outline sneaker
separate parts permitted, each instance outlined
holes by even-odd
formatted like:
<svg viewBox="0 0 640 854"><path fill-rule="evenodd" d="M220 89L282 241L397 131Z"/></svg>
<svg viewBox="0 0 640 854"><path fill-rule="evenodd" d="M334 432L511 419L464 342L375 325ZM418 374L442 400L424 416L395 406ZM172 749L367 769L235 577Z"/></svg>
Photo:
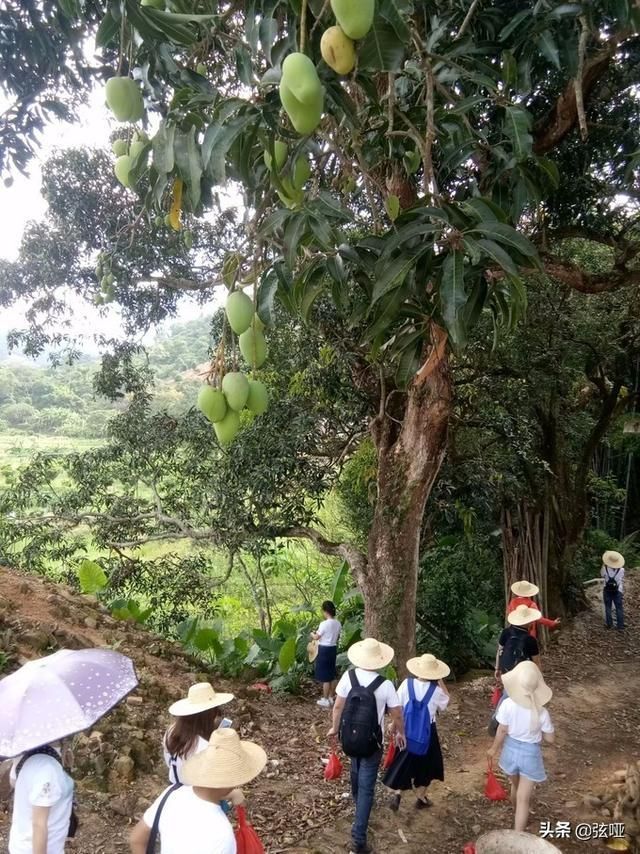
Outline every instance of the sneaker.
<svg viewBox="0 0 640 854"><path fill-rule="evenodd" d="M324 698L322 698L317 701L317 705L322 708L331 708L332 703L328 699Z"/></svg>
<svg viewBox="0 0 640 854"><path fill-rule="evenodd" d="M350 850L351 854L372 854L373 850L367 843L358 843L352 842Z"/></svg>
<svg viewBox="0 0 640 854"><path fill-rule="evenodd" d="M423 798L417 798L415 806L419 810L428 808L432 806L431 800L427 797Z"/></svg>

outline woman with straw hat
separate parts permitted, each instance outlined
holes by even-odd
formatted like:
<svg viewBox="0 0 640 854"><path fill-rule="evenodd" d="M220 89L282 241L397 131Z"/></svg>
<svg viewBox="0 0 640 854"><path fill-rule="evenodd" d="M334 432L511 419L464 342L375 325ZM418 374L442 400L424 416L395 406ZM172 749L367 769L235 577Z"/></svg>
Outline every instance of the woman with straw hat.
<svg viewBox="0 0 640 854"><path fill-rule="evenodd" d="M169 781L174 784L182 782L182 765L189 757L207 748L212 733L220 725L222 718L217 710L234 699L234 695L229 693L217 693L209 683L198 683L190 687L187 697L175 702L168 711L176 720L165 733L163 744L164 759L169 769Z"/></svg>
<svg viewBox="0 0 640 854"><path fill-rule="evenodd" d="M236 854L236 844L232 826L221 808L221 802L234 789L251 781L263 770L267 760L266 752L258 745L248 741L241 741L236 731L226 728L214 732L206 749L188 759L183 768L184 785L174 785L160 795L131 833L130 842L132 854L143 854L154 850L155 836L160 835L162 854Z"/></svg>
<svg viewBox="0 0 640 854"><path fill-rule="evenodd" d="M605 612L605 623L607 628L613 628L612 605L616 608L616 629L624 630L623 589L624 591L625 558L618 552L610 550L603 554L602 561L601 576L604 582L603 589L603 597Z"/></svg>
<svg viewBox="0 0 640 854"><path fill-rule="evenodd" d="M554 728L548 712L544 707L552 697L552 691L545 683L539 668L531 661L524 661L501 677L507 695L497 711L498 728L494 742L488 753L490 761L500 754L499 765L509 777L511 784L511 799L515 809L515 830L524 831L527 826L531 797L535 784L546 781L546 777L541 748L541 740L552 743L554 739Z"/></svg>
<svg viewBox="0 0 640 854"><path fill-rule="evenodd" d="M414 789L417 797L416 808L422 809L432 805L426 795L427 789L433 780L444 780L443 759L436 726L436 714L446 709L449 703L449 693L443 681L450 672L450 668L430 653L407 660L406 668L415 678L404 679L397 693L403 706L403 711L407 749L397 753L382 782L395 792L390 805L395 812L399 809L402 791Z"/></svg>
<svg viewBox="0 0 640 854"><path fill-rule="evenodd" d="M507 611L507 615L521 605L525 605L529 608L538 610L538 606L533 597L539 595L539 587L531 582L524 580L512 583L511 587L511 591L514 595L508 604ZM541 615L540 619L536 622L532 623L529 628L529 632L535 639L537 636L537 626L540 625L551 629L555 629L559 627L561 622L560 618L554 619L550 619Z"/></svg>

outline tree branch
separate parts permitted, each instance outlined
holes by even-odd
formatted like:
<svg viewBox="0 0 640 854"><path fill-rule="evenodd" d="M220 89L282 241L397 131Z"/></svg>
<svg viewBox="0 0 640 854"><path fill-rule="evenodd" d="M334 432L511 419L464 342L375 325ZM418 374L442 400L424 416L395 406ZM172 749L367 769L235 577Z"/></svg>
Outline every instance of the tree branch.
<svg viewBox="0 0 640 854"><path fill-rule="evenodd" d="M586 272L575 264L551 255L545 255L542 260L544 269L547 275L582 293L597 294L615 290L620 287L633 284L640 284L640 269L629 270L624 267L615 267L603 274L593 274Z"/></svg>
<svg viewBox="0 0 640 854"><path fill-rule="evenodd" d="M298 526L281 531L279 535L285 537L310 540L321 553L341 558L347 561L359 584L367 570L367 560L365 555L354 545L347 543L338 543L328 540L317 530L303 526Z"/></svg>

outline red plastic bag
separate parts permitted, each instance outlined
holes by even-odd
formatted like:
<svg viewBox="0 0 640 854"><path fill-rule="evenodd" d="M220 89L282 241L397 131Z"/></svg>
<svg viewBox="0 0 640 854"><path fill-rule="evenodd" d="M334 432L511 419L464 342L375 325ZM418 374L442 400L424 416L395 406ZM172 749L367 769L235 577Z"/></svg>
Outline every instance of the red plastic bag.
<svg viewBox="0 0 640 854"><path fill-rule="evenodd" d="M390 767L394 760L397 752L396 748L395 739L392 738L390 742L383 760L383 770L386 770Z"/></svg>
<svg viewBox="0 0 640 854"><path fill-rule="evenodd" d="M476 854L476 848L474 843L470 841L470 843L465 844L463 848L462 854Z"/></svg>
<svg viewBox="0 0 640 854"><path fill-rule="evenodd" d="M485 785L484 793L487 798L492 801L501 801L507 799L508 795L494 774L491 761L489 759L488 763L486 784Z"/></svg>
<svg viewBox="0 0 640 854"><path fill-rule="evenodd" d="M339 779L343 770L343 766L337 754L335 742L332 742L331 751L328 762L324 770L324 779L328 781Z"/></svg>
<svg viewBox="0 0 640 854"><path fill-rule="evenodd" d="M235 835L237 850L237 854L264 854L264 848L255 830L246 820L246 811L243 805L237 805L235 811L238 825L235 831Z"/></svg>
<svg viewBox="0 0 640 854"><path fill-rule="evenodd" d="M493 690L491 696L491 705L493 708L497 707L502 695L502 691L499 685L496 685Z"/></svg>

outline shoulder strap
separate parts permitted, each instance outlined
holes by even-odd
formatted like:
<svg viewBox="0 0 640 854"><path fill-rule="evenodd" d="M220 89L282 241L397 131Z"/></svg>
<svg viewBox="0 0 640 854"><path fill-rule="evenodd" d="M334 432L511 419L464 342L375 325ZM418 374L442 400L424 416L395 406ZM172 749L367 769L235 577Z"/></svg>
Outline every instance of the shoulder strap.
<svg viewBox="0 0 640 854"><path fill-rule="evenodd" d="M433 696L438 686L437 682L433 681L430 685L425 695L424 701L428 704Z"/></svg>
<svg viewBox="0 0 640 854"><path fill-rule="evenodd" d="M167 791L160 802L154 818L153 824L147 844L146 849L146 854L154 854L157 839L159 831L159 823L163 809L170 795L182 786L182 784L177 783Z"/></svg>
<svg viewBox="0 0 640 854"><path fill-rule="evenodd" d="M54 759L62 766L62 760L58 753L50 746L45 745L27 752L21 758L16 767L16 779L27 760L33 756L40 755L44 755Z"/></svg>
<svg viewBox="0 0 640 854"><path fill-rule="evenodd" d="M378 675L371 684L367 686L367 690L373 694L382 684L386 681L384 677L380 675Z"/></svg>
<svg viewBox="0 0 640 854"><path fill-rule="evenodd" d="M175 755L170 755L170 765L174 778L174 784L178 784L181 782L178 775L177 765L177 761L178 757Z"/></svg>
<svg viewBox="0 0 640 854"><path fill-rule="evenodd" d="M355 668L353 668L348 671L352 689L353 689L361 686L358 680L355 672Z"/></svg>
<svg viewBox="0 0 640 854"><path fill-rule="evenodd" d="M410 701L415 702L416 698L415 692L414 679L412 678L407 679L408 685L408 690Z"/></svg>

